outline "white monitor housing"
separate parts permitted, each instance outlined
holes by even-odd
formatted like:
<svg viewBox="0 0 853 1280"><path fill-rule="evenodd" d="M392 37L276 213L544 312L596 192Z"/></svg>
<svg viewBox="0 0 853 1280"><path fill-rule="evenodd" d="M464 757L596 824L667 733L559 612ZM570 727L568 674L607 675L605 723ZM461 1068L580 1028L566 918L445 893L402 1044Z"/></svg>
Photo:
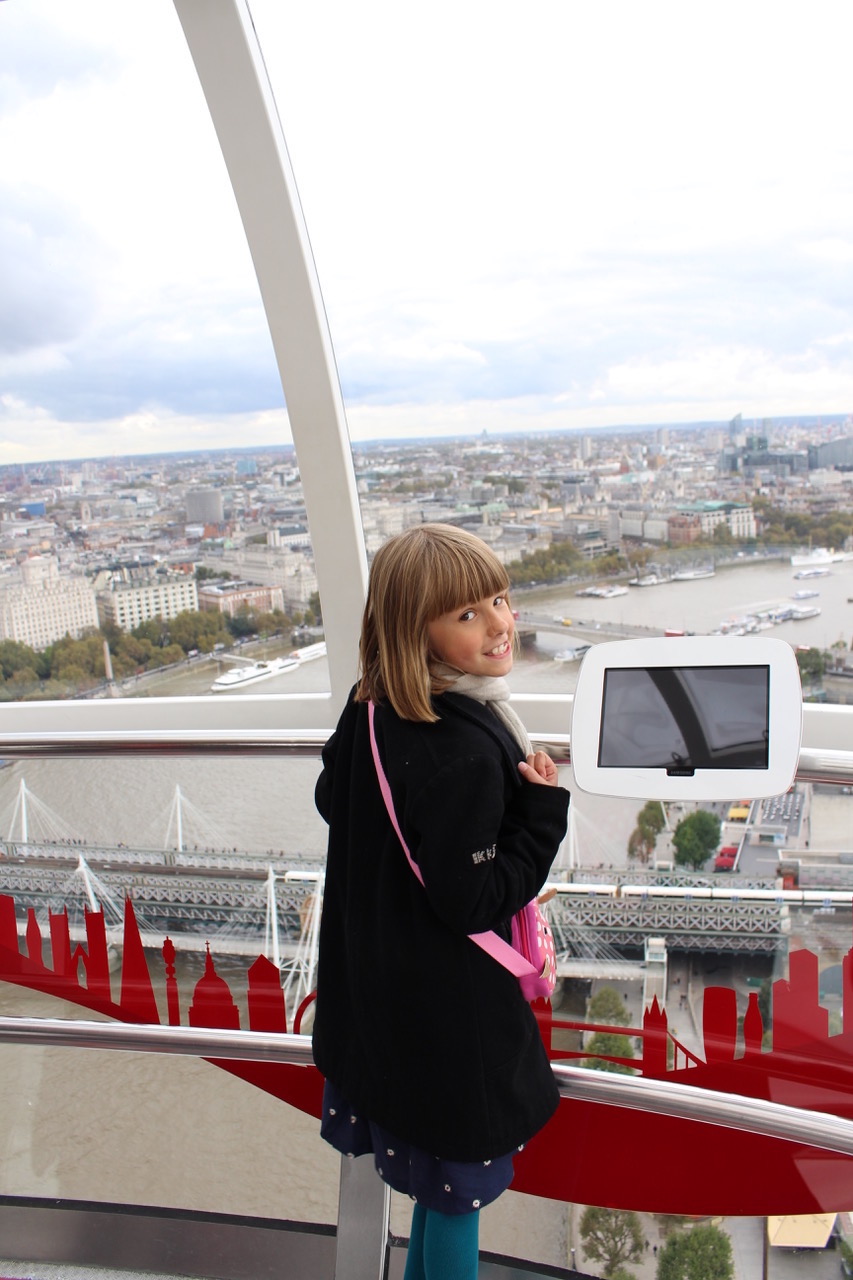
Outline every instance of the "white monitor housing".
<svg viewBox="0 0 853 1280"><path fill-rule="evenodd" d="M782 640L759 637L699 636L623 640L595 645L585 654L580 667L571 720L571 760L576 782L585 791L605 795L651 799L725 800L741 794L752 799L780 795L790 788L796 774L802 734L802 694L799 671L792 647Z"/></svg>

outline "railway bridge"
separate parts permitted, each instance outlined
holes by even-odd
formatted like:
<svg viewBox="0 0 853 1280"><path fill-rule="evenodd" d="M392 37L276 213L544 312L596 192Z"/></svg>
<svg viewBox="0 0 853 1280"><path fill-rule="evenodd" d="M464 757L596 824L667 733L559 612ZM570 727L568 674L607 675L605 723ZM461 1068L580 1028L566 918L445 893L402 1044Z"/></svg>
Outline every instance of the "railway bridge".
<svg viewBox="0 0 853 1280"><path fill-rule="evenodd" d="M6 842L2 847L4 889L22 907L33 907L38 917L67 909L71 926L83 926L85 909L103 909L107 918L121 919L125 899L131 897L141 930L148 937L169 935L178 946L203 945L256 955L261 941L274 926L285 949L298 943L324 870L320 860L292 858L275 862L248 855L102 848L42 846ZM669 950L771 954L785 949L795 908L782 895L751 899L745 882L729 898L707 897L710 882L680 878L681 883L658 888L639 872L635 878L623 872L609 885L561 884L549 908L559 952L565 957L591 956L605 948L620 955L641 955L648 937L663 937Z"/></svg>

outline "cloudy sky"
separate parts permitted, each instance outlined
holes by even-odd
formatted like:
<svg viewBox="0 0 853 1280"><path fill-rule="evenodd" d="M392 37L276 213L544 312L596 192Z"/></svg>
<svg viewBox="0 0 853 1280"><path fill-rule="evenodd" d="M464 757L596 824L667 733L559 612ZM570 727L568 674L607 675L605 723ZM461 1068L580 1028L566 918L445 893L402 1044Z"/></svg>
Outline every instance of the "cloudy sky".
<svg viewBox="0 0 853 1280"><path fill-rule="evenodd" d="M693 421L853 412L853 82L849 69L849 0L703 2L614 0L435 0L431 3L251 0L298 183L327 309L352 438ZM286 413L253 270L216 140L171 0L0 0L0 463L289 440Z"/></svg>

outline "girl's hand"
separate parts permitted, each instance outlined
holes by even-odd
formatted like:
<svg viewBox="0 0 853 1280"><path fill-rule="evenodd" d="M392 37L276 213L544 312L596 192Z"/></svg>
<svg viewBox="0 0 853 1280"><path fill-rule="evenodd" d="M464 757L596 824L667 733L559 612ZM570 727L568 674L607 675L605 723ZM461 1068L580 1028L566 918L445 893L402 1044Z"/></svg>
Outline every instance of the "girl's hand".
<svg viewBox="0 0 853 1280"><path fill-rule="evenodd" d="M547 753L540 750L534 754L528 755L526 761L520 762L518 768L525 780L538 785L558 786L558 774L557 767Z"/></svg>

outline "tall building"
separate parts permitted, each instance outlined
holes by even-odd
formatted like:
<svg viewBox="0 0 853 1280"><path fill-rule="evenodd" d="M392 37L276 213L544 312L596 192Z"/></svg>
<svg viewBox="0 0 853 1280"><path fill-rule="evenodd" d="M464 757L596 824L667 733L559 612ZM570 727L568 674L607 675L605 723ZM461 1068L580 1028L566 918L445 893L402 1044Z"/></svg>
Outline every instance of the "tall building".
<svg viewBox="0 0 853 1280"><path fill-rule="evenodd" d="M232 617L243 608L263 612L282 610L284 606L282 588L278 586L267 586L251 584L241 580L203 584L198 590L199 607L201 611L216 611Z"/></svg>
<svg viewBox="0 0 853 1280"><path fill-rule="evenodd" d="M702 536L706 538L712 538L717 525L726 524L734 539L750 539L756 536L755 513L750 504L713 500L678 505L677 515L699 520Z"/></svg>
<svg viewBox="0 0 853 1280"><path fill-rule="evenodd" d="M215 488L190 488L186 494L186 523L219 524L223 522L224 512L222 491Z"/></svg>
<svg viewBox="0 0 853 1280"><path fill-rule="evenodd" d="M57 561L53 558L36 556L28 559L21 565L21 583L0 589L0 639L17 641L39 652L69 634L74 638L79 638L88 631L97 629L99 625L95 594L90 583L83 577L60 577Z"/></svg>
<svg viewBox="0 0 853 1280"><path fill-rule="evenodd" d="M242 579L282 587L284 609L302 609L318 589L316 570L311 555L301 550L291 551L289 547L273 547L249 544L237 550L227 550L214 561L218 570L227 570Z"/></svg>
<svg viewBox="0 0 853 1280"><path fill-rule="evenodd" d="M142 623L158 616L165 619L172 618L185 611L197 612L199 608L197 586L193 577L183 576L158 579L142 583L117 583L109 590L97 593L97 610L102 621L113 623L125 631L131 631Z"/></svg>
<svg viewBox="0 0 853 1280"><path fill-rule="evenodd" d="M842 467L848 469L853 468L853 434L848 434L829 441L808 446L808 463L809 469L818 469L828 467Z"/></svg>

